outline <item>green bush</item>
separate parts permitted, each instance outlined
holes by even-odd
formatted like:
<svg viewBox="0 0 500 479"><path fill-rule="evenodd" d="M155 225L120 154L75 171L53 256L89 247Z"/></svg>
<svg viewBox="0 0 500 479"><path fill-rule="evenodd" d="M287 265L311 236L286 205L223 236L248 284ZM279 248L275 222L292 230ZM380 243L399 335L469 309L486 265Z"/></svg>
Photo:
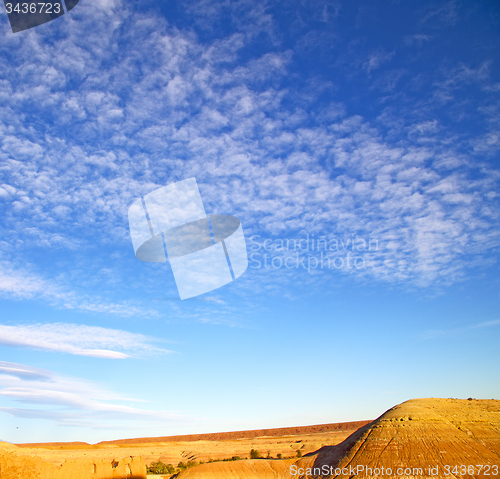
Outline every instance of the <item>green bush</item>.
<svg viewBox="0 0 500 479"><path fill-rule="evenodd" d="M232 456L231 458L217 459L211 459L211 457L208 461L208 463L219 462L226 462L237 461L243 459L239 456ZM202 464L202 462L199 463Z"/></svg>
<svg viewBox="0 0 500 479"><path fill-rule="evenodd" d="M250 458L253 459L258 459L262 457L258 451L254 449L251 449L250 454Z"/></svg>
<svg viewBox="0 0 500 479"><path fill-rule="evenodd" d="M198 464L196 461L190 460L185 463L183 462L179 462L177 466L178 468L182 470L198 465Z"/></svg>
<svg viewBox="0 0 500 479"><path fill-rule="evenodd" d="M147 472L153 474L173 474L175 473L175 469L173 465L171 464L166 464L160 461L159 461L149 464L151 465L147 467Z"/></svg>

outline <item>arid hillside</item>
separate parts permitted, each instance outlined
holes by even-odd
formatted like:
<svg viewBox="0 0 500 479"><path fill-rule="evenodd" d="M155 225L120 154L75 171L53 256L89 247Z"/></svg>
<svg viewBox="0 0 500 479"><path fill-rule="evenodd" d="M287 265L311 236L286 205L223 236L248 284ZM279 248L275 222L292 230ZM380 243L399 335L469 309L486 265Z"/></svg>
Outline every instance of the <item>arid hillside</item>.
<svg viewBox="0 0 500 479"><path fill-rule="evenodd" d="M451 478L464 477L499 478L500 472L500 400L417 399L405 402L390 409L376 420L360 428L340 444L324 446L295 461L276 461L262 460L259 470L252 474L256 461L240 461L233 463L204 464L182 472L177 479L229 479L260 478L257 472L262 473L262 477L278 479L320 478L383 477L446 477Z"/></svg>
<svg viewBox="0 0 500 479"><path fill-rule="evenodd" d="M409 400L390 409L373 422L369 421L301 427L200 435L134 439L108 442L91 445L84 443L58 443L14 445L0 442L0 479L7 479L70 479L144 478L145 464L159 461L176 466L180 462L206 462L181 471L176 479L281 479L375 477L447 478L451 479L464 478L500 479L500 400L480 400L436 399ZM261 455L262 459L249 459L251 449Z"/></svg>
<svg viewBox="0 0 500 479"><path fill-rule="evenodd" d="M496 471L500 463L500 401L494 400L422 399L415 399L403 403L390 409L370 425L361 428L349 438L337 446L326 446L296 462L285 478L298 477L331 477L351 475L353 469L358 477L374 475L382 476L382 467L387 472L389 468L394 476L460 477L496 477L500 477L500 471Z"/></svg>

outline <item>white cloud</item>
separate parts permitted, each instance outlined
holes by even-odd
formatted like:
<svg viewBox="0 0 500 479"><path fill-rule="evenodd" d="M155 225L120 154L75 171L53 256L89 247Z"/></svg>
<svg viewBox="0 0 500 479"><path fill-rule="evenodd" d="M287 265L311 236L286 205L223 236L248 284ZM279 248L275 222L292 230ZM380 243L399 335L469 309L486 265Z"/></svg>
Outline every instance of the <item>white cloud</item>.
<svg viewBox="0 0 500 479"><path fill-rule="evenodd" d="M63 287L55 280L50 280L16 267L5 261L0 263L0 295L20 299L42 299L55 306L64 309L76 310L88 312L114 314L119 316L128 317L138 316L143 317L153 317L158 316L158 312L151 308L143 307L139 304L129 301L115 302L105 301L99 298L86 295L78 294Z"/></svg>
<svg viewBox="0 0 500 479"><path fill-rule="evenodd" d="M79 5L79 21L63 28L64 38L54 45L32 31L29 46L10 38L4 47L17 53L0 86L9 109L0 116L0 131L6 131L0 157L1 202L5 226L1 237L9 246L22 242L24 248L36 247L74 249L96 244L131 249L127 229L126 210L134 199L164 184L196 175L208 211L240 215L246 232L300 236L310 231L333 235L377 236L381 249L361 275L383 281L428 284L458 281L466 272L471 254L480 259L498 245L498 199L488 195L499 188L495 169L473 155L498 147L496 132L474 140L474 151L431 114L429 105L412 104L371 123L359 116L346 116L346 106L335 102L333 112L315 111L313 97L283 87L294 55L290 51L269 52L245 62L235 62L242 48L273 19L269 13L245 0L232 5L205 0L190 5L200 24L208 18L207 31L215 27L221 11L229 12L230 21L238 23L238 12L250 12L256 23L226 38L202 44L191 34L168 28L162 21L117 8L111 23L109 13ZM25 298L41 295L65 307L122 314L145 314L130 304L111 304L82 298L33 275L9 272L0 277L2 291ZM462 86L474 84L489 87L489 62L481 60L477 66L457 65L443 70L430 92L449 102ZM374 74L396 55L379 48L354 64ZM54 126L49 129L14 120L27 103L36 115L49 115ZM386 92L397 88L404 71L392 70L376 81ZM456 8L452 1L428 13L426 18L452 18ZM125 21L128 30L118 51L115 44L120 26ZM54 79L43 93L32 88L46 81L48 75ZM416 34L408 42L424 43L430 35ZM95 34L90 38L83 33L91 26ZM397 120L404 126L391 128Z"/></svg>
<svg viewBox="0 0 500 479"><path fill-rule="evenodd" d="M178 415L165 411L158 411L143 409L127 405L138 401L106 390L95 383L77 378L64 376L50 371L14 363L0 362L0 396L12 401L39 406L34 408L1 407L0 411L9 414L19 417L38 418L51 420L63 425L91 426L96 419L106 422L110 420L134 420L167 422L179 419Z"/></svg>
<svg viewBox="0 0 500 479"><path fill-rule="evenodd" d="M365 62L363 62L362 67L369 75L373 69L374 70L380 68L382 64L389 61L394 56L395 52L387 52L383 50L378 50L378 51L371 53L368 57Z"/></svg>
<svg viewBox="0 0 500 479"><path fill-rule="evenodd" d="M128 358L130 354L137 355L163 353L170 352L152 345L154 339L137 333L132 333L121 330L75 324L58 323L19 325L14 326L6 325L0 325L0 346L24 347L91 357L117 359Z"/></svg>
<svg viewBox="0 0 500 479"><path fill-rule="evenodd" d="M48 371L32 367L14 363L0 361L0 374L5 375L17 377L20 379L37 380L46 380L50 379L51 375Z"/></svg>
<svg viewBox="0 0 500 479"><path fill-rule="evenodd" d="M454 335L460 334L464 334L472 330L479 329L494 327L500 325L500 320L493 320L489 321L468 325L461 327L453 328L446 330L429 330L420 335L422 339L433 339L438 337Z"/></svg>
<svg viewBox="0 0 500 479"><path fill-rule="evenodd" d="M455 89L471 83L482 83L490 78L491 62L489 61L484 61L475 69L465 64L462 64L445 72L446 78L442 81L437 84L444 89Z"/></svg>
<svg viewBox="0 0 500 479"><path fill-rule="evenodd" d="M457 10L457 4L456 0L448 0L450 1L432 4L432 6L420 22L424 23L428 22L432 20L436 20L441 23L448 24L455 24L458 20L459 16Z"/></svg>
<svg viewBox="0 0 500 479"><path fill-rule="evenodd" d="M0 290L2 293L12 295L18 298L29 298L34 296L34 294L43 292L47 284L42 280L34 275L23 274L17 271L14 271L10 268L7 269L4 262L3 267L0 271Z"/></svg>
<svg viewBox="0 0 500 479"><path fill-rule="evenodd" d="M405 36L404 41L405 45L411 46L417 44L420 48L424 43L425 42L430 41L434 38L432 36L425 34L416 34L412 35L409 35Z"/></svg>

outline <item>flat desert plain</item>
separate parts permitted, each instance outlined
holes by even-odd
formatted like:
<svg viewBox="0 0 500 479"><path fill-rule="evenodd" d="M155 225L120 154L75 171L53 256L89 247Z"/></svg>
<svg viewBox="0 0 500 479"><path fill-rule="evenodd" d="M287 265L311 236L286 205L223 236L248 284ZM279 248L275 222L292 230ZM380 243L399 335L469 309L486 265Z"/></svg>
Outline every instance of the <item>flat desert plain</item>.
<svg viewBox="0 0 500 479"><path fill-rule="evenodd" d="M339 444L355 431L372 421L352 422L299 427L245 431L150 438L142 438L103 442L93 445L85 443L64 443L18 444L24 454L34 454L58 466L67 459L82 458L102 459L131 456L142 456L147 465L157 461L175 465L180 462L220 460L238 456L244 459L250 457L250 450L255 449L264 457L270 456L274 458L281 454L283 458L291 457L296 458L298 449L304 455L327 445Z"/></svg>

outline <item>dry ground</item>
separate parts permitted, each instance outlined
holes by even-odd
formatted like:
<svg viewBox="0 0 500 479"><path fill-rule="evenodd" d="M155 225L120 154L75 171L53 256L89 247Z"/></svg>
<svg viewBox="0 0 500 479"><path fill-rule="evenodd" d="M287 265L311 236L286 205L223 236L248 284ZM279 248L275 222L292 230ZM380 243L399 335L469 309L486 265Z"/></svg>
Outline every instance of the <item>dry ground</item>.
<svg viewBox="0 0 500 479"><path fill-rule="evenodd" d="M185 436L175 436L156 438L144 438L107 442L91 445L83 443L18 444L22 452L37 455L59 466L68 458L107 458L133 456L142 456L146 464L159 460L167 464L170 463L174 465L191 460L202 461L231 458L232 456L249 457L251 449L256 449L264 457L269 455L275 458L280 453L283 458L296 457L299 449L303 455L319 449L325 445L334 445L340 443L360 427L370 422L360 420L359 422L343 423L289 428L285 428Z"/></svg>

